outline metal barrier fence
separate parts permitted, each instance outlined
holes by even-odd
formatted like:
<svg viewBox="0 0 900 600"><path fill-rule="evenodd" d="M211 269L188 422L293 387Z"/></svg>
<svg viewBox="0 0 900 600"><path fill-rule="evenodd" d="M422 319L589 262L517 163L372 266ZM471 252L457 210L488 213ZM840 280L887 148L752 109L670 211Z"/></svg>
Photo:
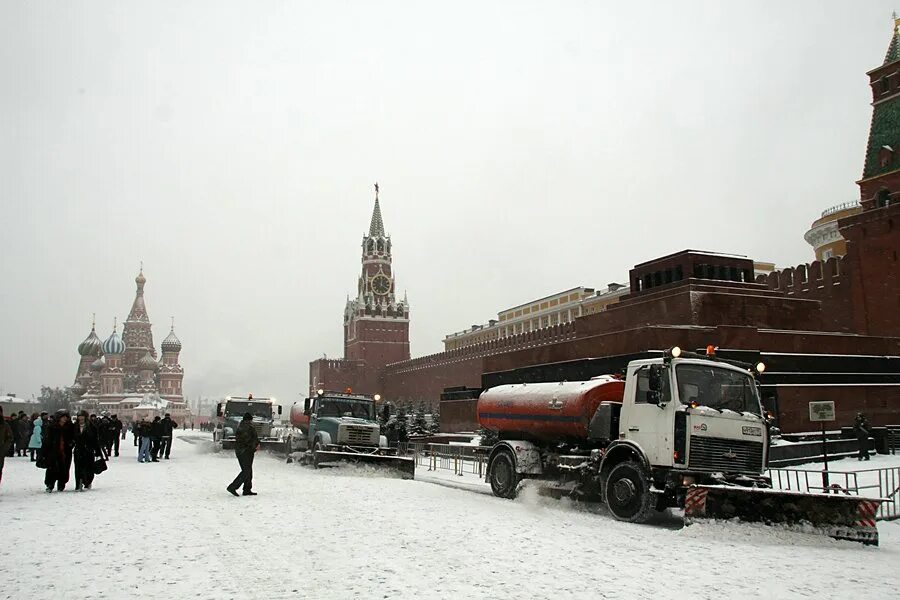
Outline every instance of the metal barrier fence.
<svg viewBox="0 0 900 600"><path fill-rule="evenodd" d="M772 480L772 486L776 489L809 493L835 493L887 499L879 507L876 518L880 520L884 520L900 518L900 467L879 468L848 472L792 469L769 469L768 473Z"/></svg>
<svg viewBox="0 0 900 600"><path fill-rule="evenodd" d="M417 468L424 467L429 471L444 470L451 470L455 474L461 476L468 474L475 475L483 479L485 475L487 456L486 449L479 446L453 445L447 444L422 444L411 443L399 446L401 451L415 456Z"/></svg>
<svg viewBox="0 0 900 600"><path fill-rule="evenodd" d="M900 450L900 428L892 427L887 427L887 438L888 452L893 455L896 455Z"/></svg>

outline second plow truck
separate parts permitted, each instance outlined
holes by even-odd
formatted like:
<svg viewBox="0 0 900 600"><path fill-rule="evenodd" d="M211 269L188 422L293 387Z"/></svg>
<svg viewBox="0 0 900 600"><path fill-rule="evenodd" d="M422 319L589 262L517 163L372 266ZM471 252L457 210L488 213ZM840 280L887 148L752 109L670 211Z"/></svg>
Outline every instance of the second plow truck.
<svg viewBox="0 0 900 600"><path fill-rule="evenodd" d="M490 450L486 477L495 496L513 498L523 478L549 480L551 490L577 498L602 501L616 520L645 523L655 512L671 507L684 508L685 519L712 518L800 525L834 537L878 545L874 514L881 500L844 495L807 493L773 490L766 473L770 428L762 409L756 376L766 368L716 359L712 346L704 354L684 353L676 346L657 358L629 362L625 379L607 374L585 381L515 384L487 388L478 399L477 412L482 427L498 432L499 441Z"/></svg>
<svg viewBox="0 0 900 600"><path fill-rule="evenodd" d="M276 404L275 398L254 398L251 393L246 397L229 396L225 398L225 402L217 404L216 415L220 419L214 432L214 441L221 444L223 450L233 449L236 441L236 431L246 413L250 413L252 417L252 426L256 431L262 448L281 448L281 438L276 434L275 415L282 415L282 407Z"/></svg>
<svg viewBox="0 0 900 600"><path fill-rule="evenodd" d="M302 406L298 403L293 405L290 414L290 421L294 428L287 441L288 461L292 460L294 453L301 452L301 460L318 468L328 463L345 462L379 465L400 473L404 479L414 478L415 458L400 456L397 449L389 447L385 436L381 435L380 427L377 421L375 400L380 399L357 394L329 392L319 389L315 397L306 398Z"/></svg>

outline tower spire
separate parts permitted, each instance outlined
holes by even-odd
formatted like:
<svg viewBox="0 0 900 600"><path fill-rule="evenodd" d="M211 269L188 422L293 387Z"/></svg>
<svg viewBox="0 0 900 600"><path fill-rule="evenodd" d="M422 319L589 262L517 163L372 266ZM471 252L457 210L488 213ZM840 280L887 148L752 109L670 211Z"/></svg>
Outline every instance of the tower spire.
<svg viewBox="0 0 900 600"><path fill-rule="evenodd" d="M379 185L376 181L375 186L375 203L370 224L369 235L371 237L385 237L385 232L381 212L379 200Z"/></svg>
<svg viewBox="0 0 900 600"><path fill-rule="evenodd" d="M895 10L892 14L894 26L893 29L893 34L883 64L886 65L894 62L900 59L900 20Z"/></svg>

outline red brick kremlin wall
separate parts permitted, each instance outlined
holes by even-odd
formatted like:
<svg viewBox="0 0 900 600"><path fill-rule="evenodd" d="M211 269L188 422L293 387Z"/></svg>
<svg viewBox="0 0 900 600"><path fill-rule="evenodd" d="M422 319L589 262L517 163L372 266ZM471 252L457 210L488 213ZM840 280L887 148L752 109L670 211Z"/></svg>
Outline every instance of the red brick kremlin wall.
<svg viewBox="0 0 900 600"><path fill-rule="evenodd" d="M443 388L455 386L479 387L482 373L577 359L635 353L678 345L687 348L702 348L711 343L722 348L784 353L900 356L900 285L897 258L900 205L861 213L840 222L841 230L849 242L847 257L778 271L753 283L703 280L691 277L627 296L606 311L578 318L574 323L388 365L381 374L381 388L387 400L436 403ZM827 399L838 400L839 419L849 422L858 410L867 413L874 424L900 423L900 400L897 386L862 385L858 386L779 386L777 390L782 428L786 431L809 430L807 401Z"/></svg>

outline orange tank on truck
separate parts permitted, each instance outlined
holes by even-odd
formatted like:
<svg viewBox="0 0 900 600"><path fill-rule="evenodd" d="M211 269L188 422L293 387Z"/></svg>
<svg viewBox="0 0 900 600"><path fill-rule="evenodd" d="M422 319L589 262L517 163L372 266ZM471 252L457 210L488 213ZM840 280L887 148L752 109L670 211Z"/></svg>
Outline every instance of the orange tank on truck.
<svg viewBox="0 0 900 600"><path fill-rule="evenodd" d="M617 377L605 375L587 381L513 384L488 389L481 394L477 406L478 419L482 427L501 433L506 437L516 434L522 434L529 438L552 441L588 439L588 425L602 402L622 402L626 383Z"/></svg>
<svg viewBox="0 0 900 600"><path fill-rule="evenodd" d="M310 419L309 415L304 410L303 404L296 403L291 407L290 416L290 424L300 430L304 435L308 434L309 423Z"/></svg>

